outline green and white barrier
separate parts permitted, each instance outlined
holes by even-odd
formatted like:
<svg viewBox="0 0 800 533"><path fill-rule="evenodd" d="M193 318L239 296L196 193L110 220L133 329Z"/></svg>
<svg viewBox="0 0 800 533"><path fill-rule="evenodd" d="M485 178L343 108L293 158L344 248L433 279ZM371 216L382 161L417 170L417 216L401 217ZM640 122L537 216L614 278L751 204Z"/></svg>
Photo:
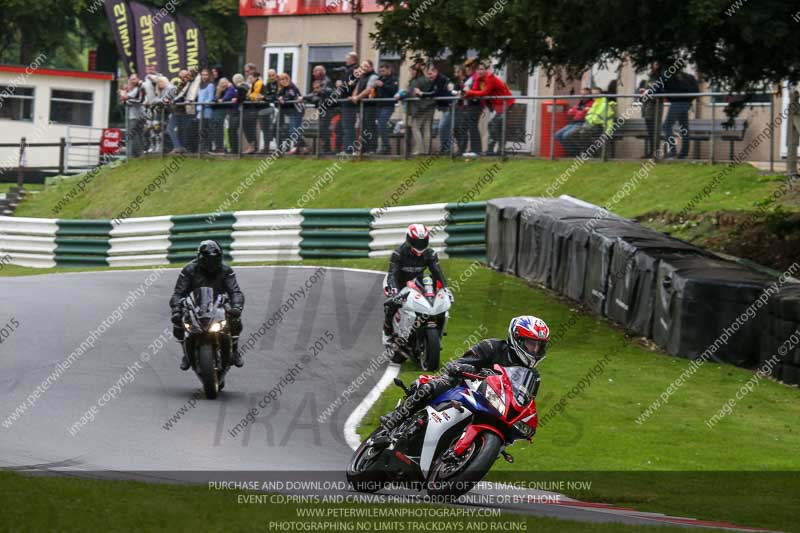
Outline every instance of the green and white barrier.
<svg viewBox="0 0 800 533"><path fill-rule="evenodd" d="M295 261L307 258L359 258L388 256L404 239L406 227L412 223L426 223L432 230L431 246L443 256L485 258L485 202L464 204L434 204L373 209L290 209L266 211L245 211L211 214L133 218L115 222L104 220L77 220L0 217L0 254L9 256L12 264L40 268L59 266L142 266L187 262L194 256L201 240L214 239L221 244L227 260L238 262L274 261Z"/></svg>

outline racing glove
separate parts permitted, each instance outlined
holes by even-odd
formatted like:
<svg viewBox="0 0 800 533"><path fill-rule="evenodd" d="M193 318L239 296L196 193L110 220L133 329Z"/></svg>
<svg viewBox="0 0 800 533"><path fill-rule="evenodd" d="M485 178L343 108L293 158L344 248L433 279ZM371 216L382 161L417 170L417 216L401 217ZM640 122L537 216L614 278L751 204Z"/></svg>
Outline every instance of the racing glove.
<svg viewBox="0 0 800 533"><path fill-rule="evenodd" d="M449 361L442 370L442 376L448 378L452 382L460 381L464 373L476 373L477 369L472 365L456 362L458 361Z"/></svg>
<svg viewBox="0 0 800 533"><path fill-rule="evenodd" d="M171 322L176 326L183 328L183 322L182 315L179 311L175 311L174 313L173 311L171 318Z"/></svg>

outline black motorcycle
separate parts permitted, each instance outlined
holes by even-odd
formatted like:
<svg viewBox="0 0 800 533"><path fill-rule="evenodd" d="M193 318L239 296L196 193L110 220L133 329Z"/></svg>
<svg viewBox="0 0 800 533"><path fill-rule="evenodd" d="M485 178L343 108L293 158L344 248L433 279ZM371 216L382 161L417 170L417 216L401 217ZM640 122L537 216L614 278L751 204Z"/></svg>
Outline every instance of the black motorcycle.
<svg viewBox="0 0 800 533"><path fill-rule="evenodd" d="M191 366L203 384L205 394L208 399L215 399L225 385L225 377L232 363L232 340L226 317L228 306L228 297L224 294L215 295L213 287L202 287L195 290L181 302L184 326L186 330L186 335L182 344Z"/></svg>

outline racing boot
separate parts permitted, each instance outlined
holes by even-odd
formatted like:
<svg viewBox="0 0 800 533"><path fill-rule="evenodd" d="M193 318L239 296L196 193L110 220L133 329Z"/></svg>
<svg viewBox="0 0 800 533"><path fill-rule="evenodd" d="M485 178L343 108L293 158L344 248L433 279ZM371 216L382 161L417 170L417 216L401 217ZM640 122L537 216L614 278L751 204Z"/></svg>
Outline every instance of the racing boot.
<svg viewBox="0 0 800 533"><path fill-rule="evenodd" d="M244 367L244 361L243 357L239 351L238 346L238 338L234 338L231 352L233 364L238 368Z"/></svg>
<svg viewBox="0 0 800 533"><path fill-rule="evenodd" d="M188 357L184 354L181 361L180 365L180 369L183 371L187 371L190 367L190 363Z"/></svg>
<svg viewBox="0 0 800 533"><path fill-rule="evenodd" d="M382 428L391 431L401 423L409 416L418 410L427 400L433 387L428 383L425 383L413 389L410 395L405 398L395 410L385 415L380 417L380 424Z"/></svg>

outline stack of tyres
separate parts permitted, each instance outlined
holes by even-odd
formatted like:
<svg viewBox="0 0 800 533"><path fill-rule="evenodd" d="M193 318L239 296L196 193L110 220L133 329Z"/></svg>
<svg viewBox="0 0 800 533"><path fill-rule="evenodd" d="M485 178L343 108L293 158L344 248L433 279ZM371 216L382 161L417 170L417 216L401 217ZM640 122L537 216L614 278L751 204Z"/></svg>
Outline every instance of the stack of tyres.
<svg viewBox="0 0 800 533"><path fill-rule="evenodd" d="M494 269L512 274L516 273L518 233L520 217L520 213L537 199L524 197L509 197L489 200L486 206L486 255L489 265Z"/></svg>
<svg viewBox="0 0 800 533"><path fill-rule="evenodd" d="M773 368L772 375L785 383L792 384L800 384L800 283L788 283L780 287L777 293L770 298L767 310L763 315L761 330L763 335L760 361L758 365L766 370Z"/></svg>
<svg viewBox="0 0 800 533"><path fill-rule="evenodd" d="M673 257L708 255L705 251L647 228L640 228L640 233L617 238L613 246L606 298L606 315L642 337L651 337L654 305L656 294L655 290L658 267L661 260Z"/></svg>
<svg viewBox="0 0 800 533"><path fill-rule="evenodd" d="M747 367L755 367L759 361L760 345L760 321L756 319L758 307L756 302L776 280L770 276L730 261L698 255L676 255L659 260L656 282L656 295L653 324L653 340L670 354L695 359L705 352L711 360Z"/></svg>

